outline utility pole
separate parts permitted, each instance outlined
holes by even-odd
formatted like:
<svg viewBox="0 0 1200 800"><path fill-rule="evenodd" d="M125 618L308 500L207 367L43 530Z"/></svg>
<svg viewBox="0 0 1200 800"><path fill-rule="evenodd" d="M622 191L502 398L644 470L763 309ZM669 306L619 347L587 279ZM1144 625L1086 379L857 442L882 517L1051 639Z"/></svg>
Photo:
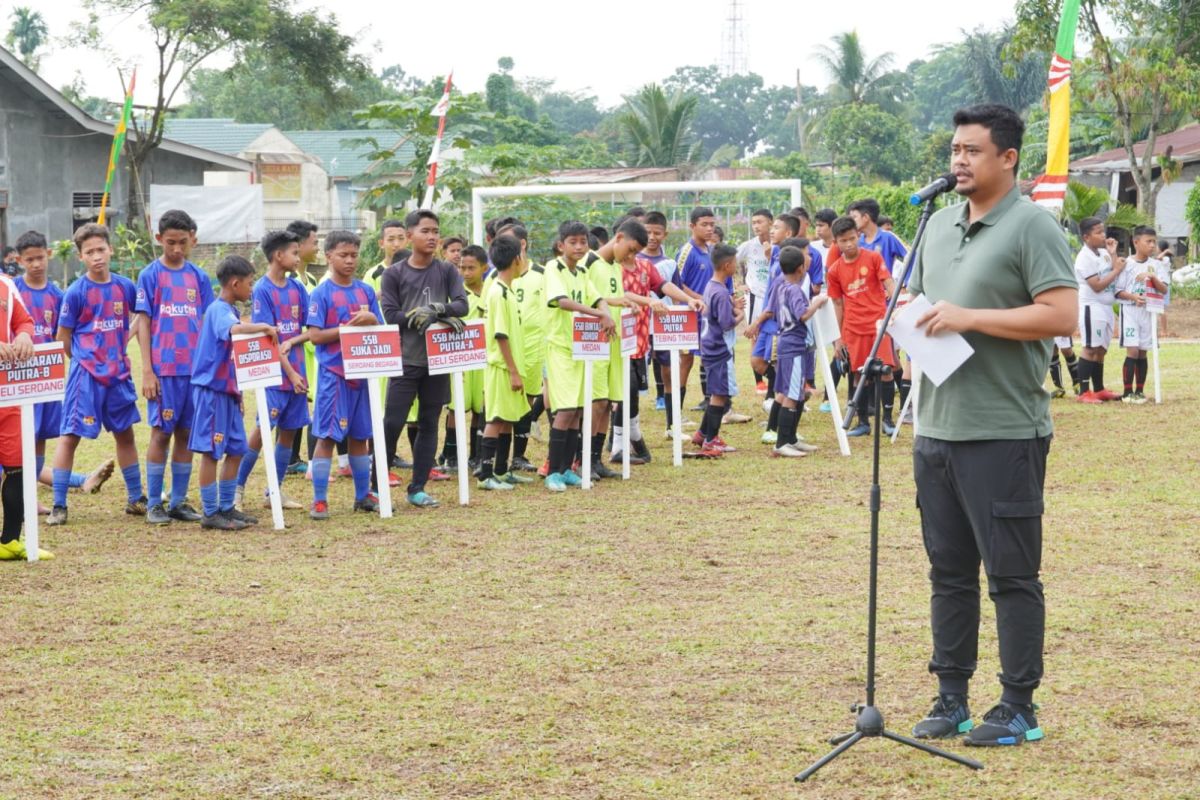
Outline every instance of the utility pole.
<svg viewBox="0 0 1200 800"><path fill-rule="evenodd" d="M741 0L730 0L729 9L723 33L722 59L721 70L723 77L746 73L748 69L746 47L743 28L742 4Z"/></svg>

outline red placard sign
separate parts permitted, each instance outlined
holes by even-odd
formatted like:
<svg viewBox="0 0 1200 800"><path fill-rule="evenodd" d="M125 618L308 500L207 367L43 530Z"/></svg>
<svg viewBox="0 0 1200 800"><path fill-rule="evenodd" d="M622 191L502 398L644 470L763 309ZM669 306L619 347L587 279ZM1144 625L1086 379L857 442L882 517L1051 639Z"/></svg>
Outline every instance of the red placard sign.
<svg viewBox="0 0 1200 800"><path fill-rule="evenodd" d="M282 383L282 368L278 347L271 337L265 334L237 334L232 337L233 355L237 385L240 391L277 386Z"/></svg>
<svg viewBox="0 0 1200 800"><path fill-rule="evenodd" d="M438 323L429 327L425 334L428 360L428 374L435 375L484 369L487 363L485 322L479 319L468 321L464 320L465 328L462 333L455 332L449 325Z"/></svg>
<svg viewBox="0 0 1200 800"><path fill-rule="evenodd" d="M579 313L575 313L573 317L573 359L578 360L608 360L610 356L610 348L608 335L601 326L601 320L596 317Z"/></svg>
<svg viewBox="0 0 1200 800"><path fill-rule="evenodd" d="M397 326L343 326L339 328L341 353L343 362L344 376L349 379L398 376L403 374L401 336Z"/></svg>
<svg viewBox="0 0 1200 800"><path fill-rule="evenodd" d="M656 350L691 350L699 348L699 316L697 312L688 308L669 306L667 312L661 315L651 314L651 332Z"/></svg>
<svg viewBox="0 0 1200 800"><path fill-rule="evenodd" d="M34 345L34 356L28 360L17 362L0 362L0 407L8 407L58 401L64 398L67 368L64 347L61 341Z"/></svg>

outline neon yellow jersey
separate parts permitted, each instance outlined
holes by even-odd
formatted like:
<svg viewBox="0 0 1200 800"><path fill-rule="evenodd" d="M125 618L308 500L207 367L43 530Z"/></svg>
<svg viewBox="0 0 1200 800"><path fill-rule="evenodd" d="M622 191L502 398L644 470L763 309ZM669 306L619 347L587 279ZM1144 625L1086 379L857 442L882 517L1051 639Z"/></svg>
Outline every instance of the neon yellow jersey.
<svg viewBox="0 0 1200 800"><path fill-rule="evenodd" d="M468 302L468 312L463 318L469 320L486 318L487 304L488 287L481 287L481 292L477 294L465 286Z"/></svg>
<svg viewBox="0 0 1200 800"><path fill-rule="evenodd" d="M573 330L572 320L573 312L560 309L557 302L561 299L568 299L585 306L595 306L599 298L588 276L587 270L580 267L573 270L560 260L556 260L546 269L545 278L546 303L549 310L549 323L547 327L547 339L549 346L568 351L572 350Z"/></svg>
<svg viewBox="0 0 1200 800"><path fill-rule="evenodd" d="M598 297L606 300L624 296L622 267L606 261L598 257L587 269L587 275ZM619 323L622 312L622 308L618 306L610 306L610 312L614 320Z"/></svg>
<svg viewBox="0 0 1200 800"><path fill-rule="evenodd" d="M501 281L496 279L489 288L486 301L486 343L488 364L506 369L508 368L496 337L503 337L508 340L518 374L524 373L524 342L519 303L516 293Z"/></svg>
<svg viewBox="0 0 1200 800"><path fill-rule="evenodd" d="M556 262L551 262L546 266L534 265L512 284L521 309L521 318L527 346L540 346L543 351L545 344L544 339L548 312L546 302L546 269Z"/></svg>

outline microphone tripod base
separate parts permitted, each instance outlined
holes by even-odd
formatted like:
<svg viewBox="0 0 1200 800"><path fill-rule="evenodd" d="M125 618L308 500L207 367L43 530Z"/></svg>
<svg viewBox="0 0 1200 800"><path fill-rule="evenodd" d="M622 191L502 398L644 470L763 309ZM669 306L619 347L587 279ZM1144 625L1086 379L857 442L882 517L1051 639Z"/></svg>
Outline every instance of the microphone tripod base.
<svg viewBox="0 0 1200 800"><path fill-rule="evenodd" d="M834 749L794 778L796 782L804 782L823 767L841 755L863 739L871 737L888 739L976 770L982 770L984 765L976 761L940 749L915 739L900 735L886 730L881 712L874 706L864 706L856 705L851 707L857 716L854 731L831 738L829 743L836 745Z"/></svg>

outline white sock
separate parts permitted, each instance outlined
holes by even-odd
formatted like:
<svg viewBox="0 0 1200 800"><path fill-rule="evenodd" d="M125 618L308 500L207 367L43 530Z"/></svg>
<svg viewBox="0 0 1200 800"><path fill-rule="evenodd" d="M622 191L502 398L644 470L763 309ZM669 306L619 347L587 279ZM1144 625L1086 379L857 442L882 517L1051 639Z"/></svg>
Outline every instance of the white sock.
<svg viewBox="0 0 1200 800"><path fill-rule="evenodd" d="M338 454L338 466L343 469L349 466L349 454Z"/></svg>
<svg viewBox="0 0 1200 800"><path fill-rule="evenodd" d="M630 419L630 439L633 441L641 441L643 437L642 434L640 422L640 416L635 416Z"/></svg>
<svg viewBox="0 0 1200 800"><path fill-rule="evenodd" d="M614 453L622 452L624 435L624 427L614 425L611 443L611 451Z"/></svg>

